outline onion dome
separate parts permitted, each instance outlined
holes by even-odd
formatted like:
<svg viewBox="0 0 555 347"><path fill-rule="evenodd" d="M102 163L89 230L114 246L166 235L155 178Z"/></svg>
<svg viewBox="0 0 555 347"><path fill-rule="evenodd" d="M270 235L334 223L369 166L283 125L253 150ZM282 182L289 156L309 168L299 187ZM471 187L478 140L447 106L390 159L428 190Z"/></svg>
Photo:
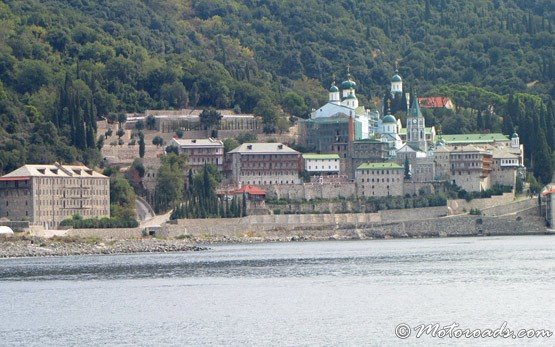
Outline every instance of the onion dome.
<svg viewBox="0 0 555 347"><path fill-rule="evenodd" d="M516 132L511 135L511 139L516 138L518 138L519 137L517 133Z"/></svg>
<svg viewBox="0 0 555 347"><path fill-rule="evenodd" d="M358 99L351 93L346 97L344 98L346 99Z"/></svg>
<svg viewBox="0 0 555 347"><path fill-rule="evenodd" d="M346 80L347 81L342 82L341 87L343 89L355 89L356 87L356 83L350 79Z"/></svg>
<svg viewBox="0 0 555 347"><path fill-rule="evenodd" d="M396 120L394 116L392 115L386 115L382 120L382 122L383 124L387 124L396 123Z"/></svg>
<svg viewBox="0 0 555 347"><path fill-rule="evenodd" d="M396 74L391 78L391 82L402 82L402 79L400 75Z"/></svg>
<svg viewBox="0 0 555 347"><path fill-rule="evenodd" d="M339 92L339 90L337 86L334 85L333 84L329 90L329 92Z"/></svg>

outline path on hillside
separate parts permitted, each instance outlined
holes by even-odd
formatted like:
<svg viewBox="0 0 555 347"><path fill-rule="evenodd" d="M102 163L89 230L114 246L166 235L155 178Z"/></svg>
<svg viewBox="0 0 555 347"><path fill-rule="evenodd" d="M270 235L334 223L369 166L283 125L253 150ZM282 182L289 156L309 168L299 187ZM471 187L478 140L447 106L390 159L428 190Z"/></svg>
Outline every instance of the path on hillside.
<svg viewBox="0 0 555 347"><path fill-rule="evenodd" d="M141 222L140 226L144 228L153 227L158 227L170 220L170 216L172 211L170 211L166 213L161 215L157 215L147 220Z"/></svg>

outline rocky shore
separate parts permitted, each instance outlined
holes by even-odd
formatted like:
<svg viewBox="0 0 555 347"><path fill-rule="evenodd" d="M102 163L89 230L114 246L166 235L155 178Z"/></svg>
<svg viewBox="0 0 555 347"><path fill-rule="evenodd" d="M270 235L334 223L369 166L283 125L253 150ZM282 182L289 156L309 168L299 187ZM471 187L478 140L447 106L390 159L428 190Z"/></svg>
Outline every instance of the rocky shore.
<svg viewBox="0 0 555 347"><path fill-rule="evenodd" d="M54 237L49 239L36 237L18 235L10 237L0 237L0 258L51 256L85 255L90 254L113 254L136 253L152 253L197 251L206 250L206 248L195 246L190 240L176 239L171 240L150 238L119 240L105 240L97 238Z"/></svg>

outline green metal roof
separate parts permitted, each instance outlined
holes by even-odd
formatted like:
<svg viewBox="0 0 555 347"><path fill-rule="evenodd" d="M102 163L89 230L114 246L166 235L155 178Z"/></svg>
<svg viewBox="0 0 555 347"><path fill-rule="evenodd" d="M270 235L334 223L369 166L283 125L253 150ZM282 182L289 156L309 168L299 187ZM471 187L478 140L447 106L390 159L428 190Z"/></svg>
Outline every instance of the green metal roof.
<svg viewBox="0 0 555 347"><path fill-rule="evenodd" d="M417 96L416 97L416 93L413 98L412 106L410 108L408 112L408 115L412 117L422 117L422 112L421 112Z"/></svg>
<svg viewBox="0 0 555 347"><path fill-rule="evenodd" d="M386 124L389 123L396 123L396 120L394 116L390 115L387 115L382 119L382 123Z"/></svg>
<svg viewBox="0 0 555 347"><path fill-rule="evenodd" d="M396 74L391 78L391 82L402 82L402 78L397 74Z"/></svg>
<svg viewBox="0 0 555 347"><path fill-rule="evenodd" d="M386 162L384 163L364 163L357 167L357 170L373 170L392 169L405 169L400 165L396 163L390 162Z"/></svg>
<svg viewBox="0 0 555 347"><path fill-rule="evenodd" d="M308 153L306 154L302 154L303 159L316 160L327 160L338 159L340 158L338 154L320 154Z"/></svg>
<svg viewBox="0 0 555 347"><path fill-rule="evenodd" d="M511 139L514 138L518 138L519 137L517 133L516 132L512 134Z"/></svg>
<svg viewBox="0 0 555 347"><path fill-rule="evenodd" d="M337 86L333 85L332 85L329 91L332 92L338 92L339 90Z"/></svg>
<svg viewBox="0 0 555 347"><path fill-rule="evenodd" d="M451 144L472 143L489 143L499 141L509 141L508 137L500 133L492 133L490 134L463 134L447 135L443 135L443 138L446 144Z"/></svg>
<svg viewBox="0 0 555 347"><path fill-rule="evenodd" d="M352 93L348 95L345 99L356 99L356 98Z"/></svg>
<svg viewBox="0 0 555 347"><path fill-rule="evenodd" d="M341 85L342 89L354 89L356 87L356 83L354 81L350 80L347 80L343 82L342 83Z"/></svg>

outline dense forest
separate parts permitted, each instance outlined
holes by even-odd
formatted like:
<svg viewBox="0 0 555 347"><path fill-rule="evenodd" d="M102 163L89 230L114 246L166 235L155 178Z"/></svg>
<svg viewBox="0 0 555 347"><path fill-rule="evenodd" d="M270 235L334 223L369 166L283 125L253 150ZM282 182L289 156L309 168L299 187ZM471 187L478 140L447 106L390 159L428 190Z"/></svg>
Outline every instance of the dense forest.
<svg viewBox="0 0 555 347"><path fill-rule="evenodd" d="M451 97L463 110L454 114L431 114L427 116L432 124L462 131L518 131L526 145L534 146L532 139L541 138L534 131L543 132L547 148L528 152L527 161L533 165L535 152L540 150L542 158L550 158L555 145L552 100L555 96L555 4L549 0L413 0L403 1L369 0L309 1L275 0L4 0L0 6L0 174L27 162L78 161L93 164L99 160L95 120L113 113L159 108L205 107L228 108L260 114L270 126L287 114L303 117L326 98L326 89L336 77L339 82L345 77L348 65L356 82L361 101L369 107L375 107L387 89L396 64L407 85L421 96L440 92Z"/></svg>

